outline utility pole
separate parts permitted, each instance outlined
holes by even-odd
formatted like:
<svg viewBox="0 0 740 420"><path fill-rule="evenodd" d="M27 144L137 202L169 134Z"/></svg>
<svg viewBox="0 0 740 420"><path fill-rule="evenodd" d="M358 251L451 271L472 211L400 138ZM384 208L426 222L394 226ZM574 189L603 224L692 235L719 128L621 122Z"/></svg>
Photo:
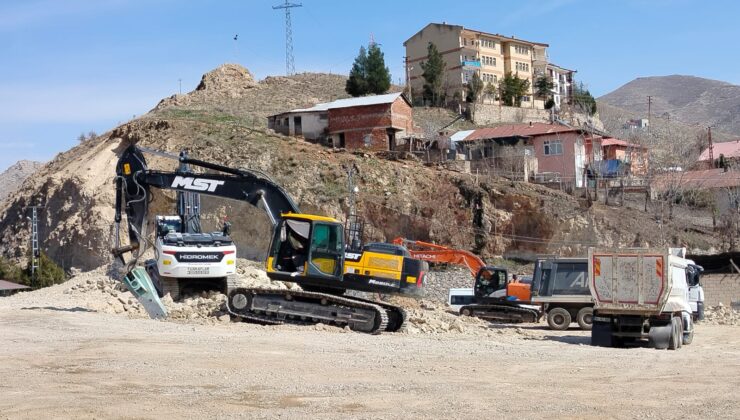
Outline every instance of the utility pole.
<svg viewBox="0 0 740 420"><path fill-rule="evenodd" d="M39 269L40 253L38 227L38 210L44 208L44 206L31 206L32 215L30 219L31 221L31 288L35 287L37 284L37 278Z"/></svg>
<svg viewBox="0 0 740 420"><path fill-rule="evenodd" d="M708 143L709 163L709 167L710 169L714 168L714 160L713 147L713 143L711 133L711 126L709 126L708 129Z"/></svg>
<svg viewBox="0 0 740 420"><path fill-rule="evenodd" d="M179 94L182 95L182 79L180 78L178 79L179 85Z"/></svg>
<svg viewBox="0 0 740 420"><path fill-rule="evenodd" d="M349 250L353 252L359 252L362 246L364 229L364 221L361 220L357 212L357 199L356 197L359 190L354 183L354 179L355 169L354 165L349 165L347 169L349 196L349 212L347 220L347 242Z"/></svg>
<svg viewBox="0 0 740 420"><path fill-rule="evenodd" d="M293 75L295 71L293 54L292 33L291 13L290 8L302 7L302 4L296 3L290 3L289 0L285 0L286 3L271 7L276 10L281 9L285 10L286 41L286 75Z"/></svg>
<svg viewBox="0 0 740 420"><path fill-rule="evenodd" d="M647 96L648 100L648 137L650 137L651 127L652 123L651 116L651 108L652 96L649 95Z"/></svg>

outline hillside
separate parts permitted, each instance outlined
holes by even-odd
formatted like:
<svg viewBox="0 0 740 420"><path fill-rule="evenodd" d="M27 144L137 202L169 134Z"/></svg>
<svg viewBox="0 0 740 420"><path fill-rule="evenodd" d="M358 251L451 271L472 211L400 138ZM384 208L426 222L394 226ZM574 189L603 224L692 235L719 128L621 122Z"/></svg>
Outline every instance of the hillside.
<svg viewBox="0 0 740 420"><path fill-rule="evenodd" d="M647 95L652 96L652 114L657 117L665 116L688 125L712 126L719 132L723 132L733 136L740 136L740 86L724 82L690 76L673 75L669 76L647 77L638 78L599 98L600 102L623 109L636 114L643 118L648 118Z"/></svg>
<svg viewBox="0 0 740 420"><path fill-rule="evenodd" d="M0 174L0 202L17 190L26 179L29 176L38 170L44 163L34 161L22 160L12 165Z"/></svg>
<svg viewBox="0 0 740 420"><path fill-rule="evenodd" d="M480 179L471 175L425 166L413 160L389 161L370 154L335 151L297 139L278 135L264 128L264 117L281 110L336 98L343 92L343 77L317 74L269 78L257 83L244 68L228 64L206 74L196 91L162 100L151 112L57 156L25 184L25 188L0 207L0 254L21 260L27 251L28 225L22 211L31 201L43 204L42 246L61 266L89 269L110 261L111 229L113 222L113 177L116 154L131 142L175 154L187 147L193 157L237 167L247 167L264 171L285 187L305 212L331 215L343 220L347 205L346 168L355 166L360 192L358 202L369 227L369 239L384 240L399 236L448 244L487 255L541 253L582 254L588 245L628 246L638 238L646 244L680 243L703 249L718 245L711 231L687 228L678 222L659 225L650 215L631 208L612 208L597 204L589 208L576 198L556 190L496 178ZM269 221L261 211L246 204L204 199L204 224L208 230L226 217L232 222L241 257L263 258L269 239ZM153 191L152 214L173 212L173 195ZM157 156L147 157L150 168L173 170L177 162Z"/></svg>

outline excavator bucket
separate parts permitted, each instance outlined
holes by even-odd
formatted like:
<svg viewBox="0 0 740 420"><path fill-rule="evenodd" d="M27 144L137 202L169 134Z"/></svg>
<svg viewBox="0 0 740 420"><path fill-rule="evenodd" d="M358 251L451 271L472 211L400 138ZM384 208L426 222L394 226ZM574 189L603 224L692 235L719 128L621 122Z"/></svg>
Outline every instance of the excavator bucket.
<svg viewBox="0 0 740 420"><path fill-rule="evenodd" d="M152 319L163 319L167 317L167 310L159 298L156 290L151 279L144 268L140 267L136 267L124 277L123 281L128 289L139 301Z"/></svg>

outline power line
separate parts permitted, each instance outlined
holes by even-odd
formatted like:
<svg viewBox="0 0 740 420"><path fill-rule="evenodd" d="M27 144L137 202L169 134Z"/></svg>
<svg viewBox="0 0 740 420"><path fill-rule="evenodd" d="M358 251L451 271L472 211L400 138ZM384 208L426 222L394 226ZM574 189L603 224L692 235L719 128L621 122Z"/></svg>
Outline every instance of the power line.
<svg viewBox="0 0 740 420"><path fill-rule="evenodd" d="M286 75L293 75L295 71L293 52L292 33L292 26L290 9L293 8L302 7L302 4L290 3L289 0L285 0L285 4L275 6L271 7L276 10L281 9L285 10L286 43Z"/></svg>

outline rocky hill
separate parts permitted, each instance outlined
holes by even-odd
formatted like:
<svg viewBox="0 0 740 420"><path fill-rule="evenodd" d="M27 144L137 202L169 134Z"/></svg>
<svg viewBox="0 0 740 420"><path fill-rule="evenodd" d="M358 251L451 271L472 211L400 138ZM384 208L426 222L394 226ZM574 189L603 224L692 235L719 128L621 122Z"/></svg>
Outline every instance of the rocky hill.
<svg viewBox="0 0 740 420"><path fill-rule="evenodd" d="M681 243L702 249L717 245L712 231L689 229L678 221L659 225L650 215L631 208L612 208L597 204L589 208L581 200L560 191L496 178L479 179L475 176L427 166L413 160L391 161L372 154L335 151L297 139L278 135L265 128L264 117L278 111L339 97L343 93L344 77L316 74L268 78L257 83L243 67L226 65L207 73L195 91L163 100L152 111L57 156L26 182L25 187L0 207L0 254L21 260L27 251L28 225L22 210L32 202L47 206L42 215L42 247L65 268L92 269L110 261L111 229L113 222L113 175L117 155L126 145L134 143L175 154L187 147L192 157L237 167L247 167L267 172L291 194L304 212L330 215L343 220L347 205L347 168L355 167L360 210L367 220L369 239L382 240L399 236L434 241L478 252L485 256L547 252L568 255L583 253L588 245L627 246L639 239L641 244ZM263 212L246 204L204 199L204 225L215 227L226 216L232 221L240 256L258 258L265 255L271 226ZM171 213L174 209L173 195L153 191L152 213ZM158 156L148 157L149 168L173 170L177 162Z"/></svg>
<svg viewBox="0 0 740 420"><path fill-rule="evenodd" d="M17 190L26 179L29 176L38 170L44 163L26 160L21 160L12 165L0 174L0 202Z"/></svg>
<svg viewBox="0 0 740 420"><path fill-rule="evenodd" d="M648 77L638 78L599 98L600 102L639 114L642 118L647 118L647 95L652 96L652 107L651 111L654 116L669 116L673 119L689 125L714 126L717 131L740 137L740 86L724 82L690 76L672 75L670 76Z"/></svg>

